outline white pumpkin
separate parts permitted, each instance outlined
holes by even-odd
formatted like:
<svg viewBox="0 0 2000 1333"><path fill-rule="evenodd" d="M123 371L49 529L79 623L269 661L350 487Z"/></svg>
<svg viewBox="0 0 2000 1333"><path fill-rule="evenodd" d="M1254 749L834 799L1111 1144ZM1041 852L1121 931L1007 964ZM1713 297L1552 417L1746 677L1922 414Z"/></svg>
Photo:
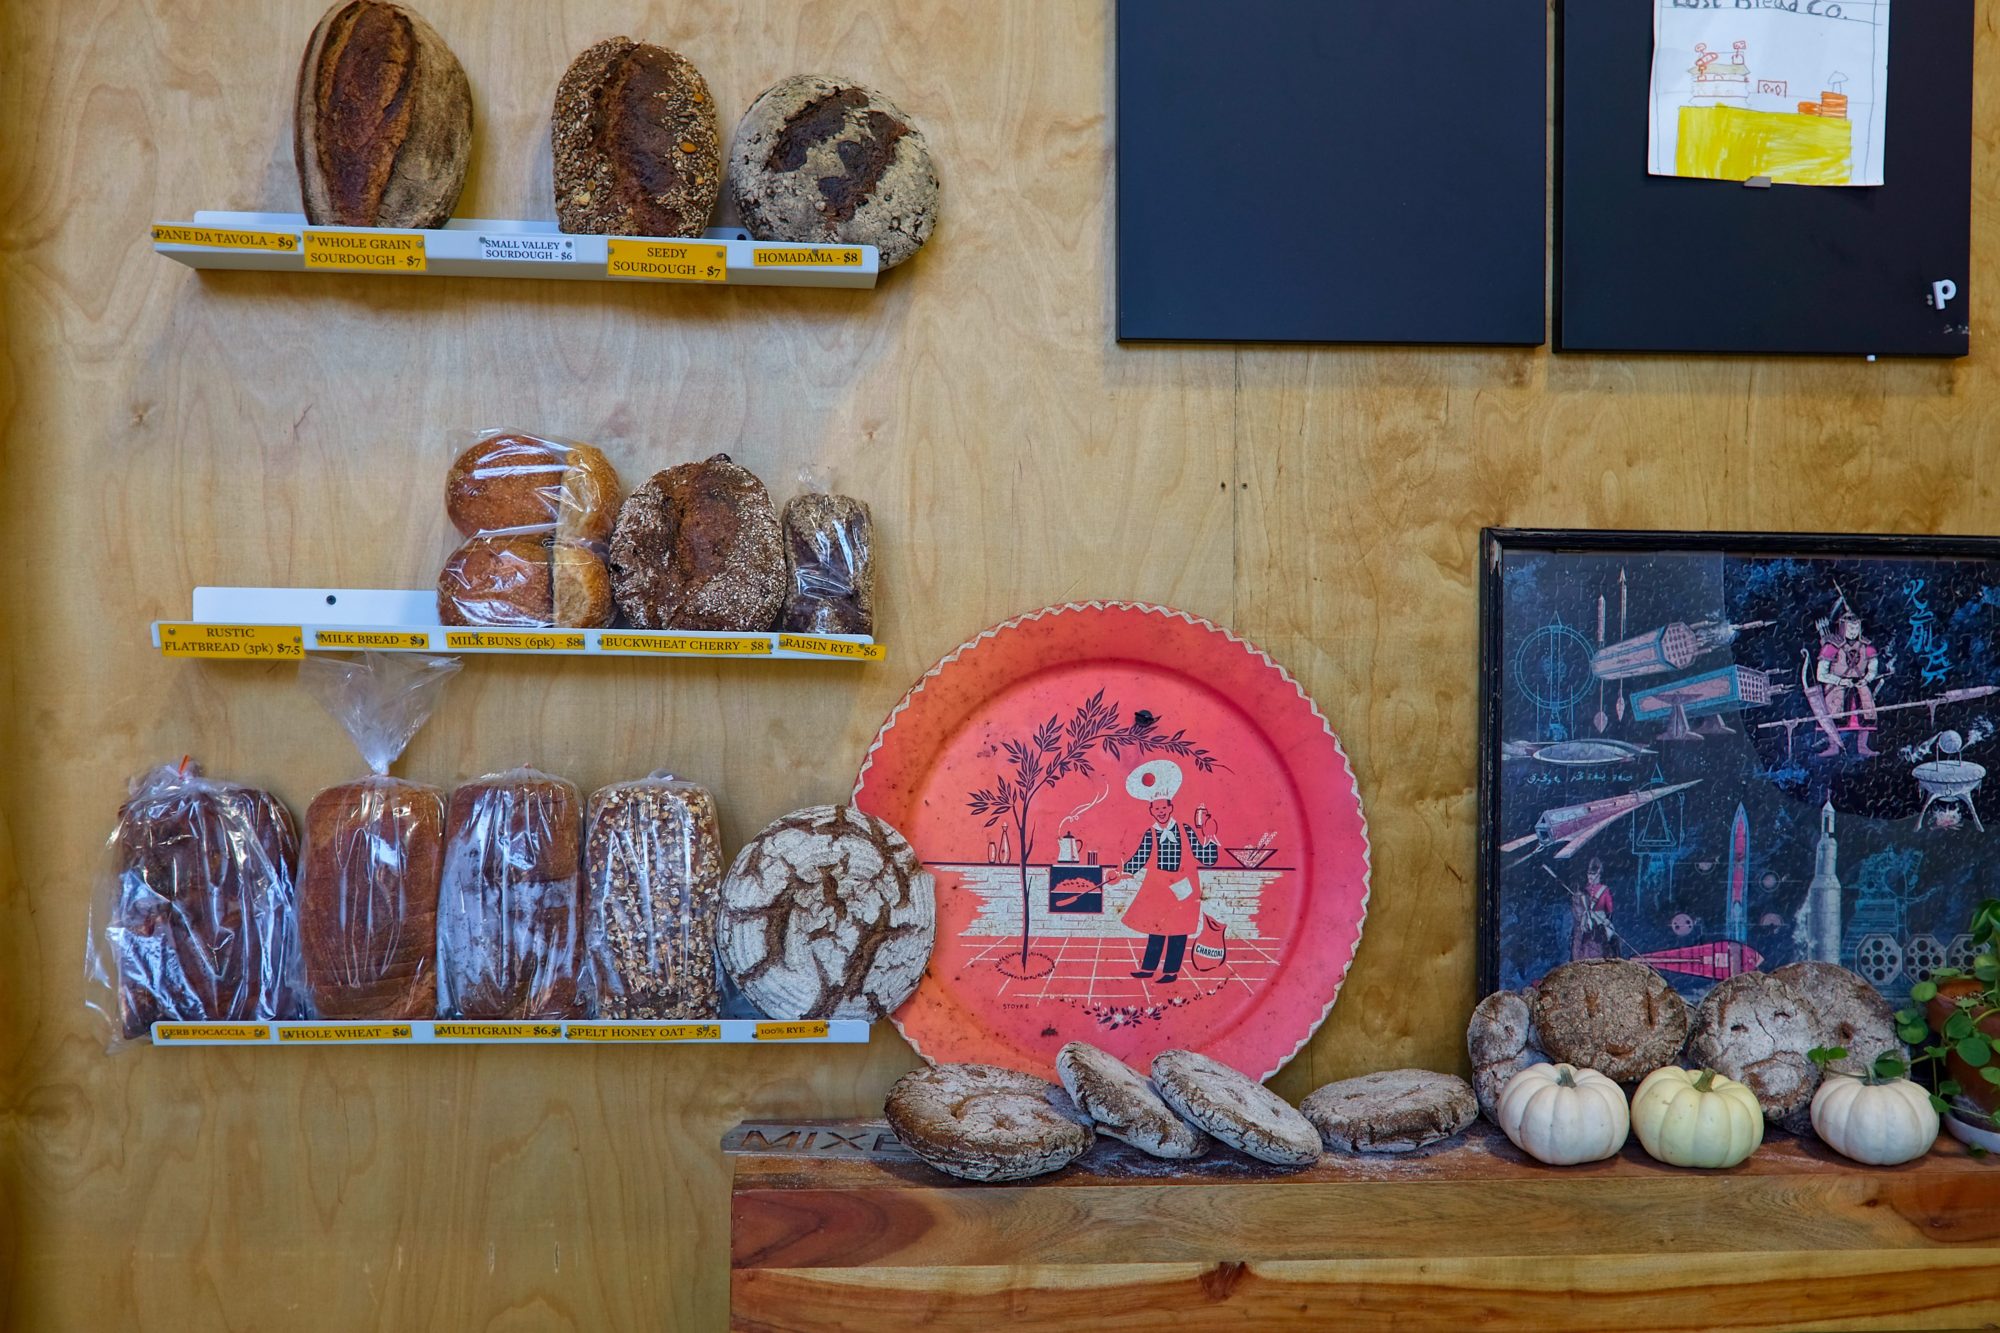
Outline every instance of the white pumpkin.
<svg viewBox="0 0 2000 1333"><path fill-rule="evenodd" d="M1520 1150L1549 1165L1570 1165L1600 1160L1616 1154L1626 1141L1630 1124L1628 1104L1621 1088L1602 1073L1565 1064L1538 1063L1516 1072L1505 1084L1497 1104L1496 1117L1504 1133Z"/></svg>
<svg viewBox="0 0 2000 1333"><path fill-rule="evenodd" d="M1655 1070L1642 1081L1632 1100L1633 1130L1647 1152L1658 1160L1676 1166L1716 1169L1735 1166L1749 1157L1762 1141L1766 1117L1754 1092L1745 1085L1709 1070L1694 1071L1670 1066Z"/></svg>
<svg viewBox="0 0 2000 1333"><path fill-rule="evenodd" d="M1832 1149L1855 1161L1873 1165L1893 1165L1913 1160L1929 1151L1940 1131L1940 1119L1925 1090L1906 1078L1877 1082L1838 1073L1828 1075L1811 1104L1811 1118L1815 1131Z"/></svg>

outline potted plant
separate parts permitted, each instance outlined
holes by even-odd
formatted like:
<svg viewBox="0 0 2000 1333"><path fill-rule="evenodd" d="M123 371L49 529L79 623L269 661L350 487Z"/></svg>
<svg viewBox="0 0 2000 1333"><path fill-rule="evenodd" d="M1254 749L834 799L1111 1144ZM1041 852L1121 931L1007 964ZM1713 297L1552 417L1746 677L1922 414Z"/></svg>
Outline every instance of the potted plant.
<svg viewBox="0 0 2000 1333"><path fill-rule="evenodd" d="M1973 910L1969 927L1974 955L1969 969L1940 968L1910 990L1911 1005L1897 1013L1899 1036L1917 1050L1917 1059L1931 1063L1936 1077L1933 1105L1942 1115L1975 1133L1967 1142L1983 1143L2000 1128L2000 1035L2000 899L1986 899Z"/></svg>

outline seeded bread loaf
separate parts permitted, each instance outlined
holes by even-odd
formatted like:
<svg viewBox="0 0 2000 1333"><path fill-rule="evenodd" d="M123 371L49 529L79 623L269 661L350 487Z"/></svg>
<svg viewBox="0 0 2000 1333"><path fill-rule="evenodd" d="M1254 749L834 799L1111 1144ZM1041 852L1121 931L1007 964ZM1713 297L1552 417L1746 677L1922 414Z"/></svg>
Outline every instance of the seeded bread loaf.
<svg viewBox="0 0 2000 1333"><path fill-rule="evenodd" d="M677 52L619 36L596 44L577 57L559 83L552 116L554 194L561 230L572 233L673 237L699 236L708 226L720 196L723 173L721 139L712 95L697 68Z"/></svg>
<svg viewBox="0 0 2000 1333"><path fill-rule="evenodd" d="M585 866L597 1013L607 1019L689 1019L717 1017L720 1007L715 935L723 862L715 799L705 788L662 775L600 789L591 796L587 809Z"/></svg>
<svg viewBox="0 0 2000 1333"><path fill-rule="evenodd" d="M631 625L646 629L755 632L771 630L785 596L785 558L777 517L762 481L720 453L703 462L683 464L658 473L631 494L621 511L610 549L610 571L617 605Z"/></svg>

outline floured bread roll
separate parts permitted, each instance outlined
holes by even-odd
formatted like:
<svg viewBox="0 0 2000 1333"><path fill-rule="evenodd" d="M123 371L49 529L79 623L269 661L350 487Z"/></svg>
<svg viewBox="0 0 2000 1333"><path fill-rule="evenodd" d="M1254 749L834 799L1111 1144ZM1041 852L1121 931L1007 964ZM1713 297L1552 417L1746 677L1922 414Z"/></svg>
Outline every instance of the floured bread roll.
<svg viewBox="0 0 2000 1333"><path fill-rule="evenodd" d="M1181 1161L1203 1156L1211 1145L1209 1136L1178 1117L1146 1077L1108 1053L1083 1042L1070 1042L1058 1054L1056 1066L1063 1088L1103 1135L1121 1140L1155 1157Z"/></svg>
<svg viewBox="0 0 2000 1333"><path fill-rule="evenodd" d="M885 1116L900 1141L921 1159L940 1171L967 1179L995 1182L1018 1180L1058 1170L1085 1152L1093 1141L1092 1130L1061 1089L1033 1076L994 1066L974 1064L944 1065L914 1071L895 1082L885 1104Z"/></svg>
<svg viewBox="0 0 2000 1333"><path fill-rule="evenodd" d="M1258 1082L1210 1057L1189 1050L1169 1050L1156 1057L1152 1066L1153 1081L1169 1106L1179 1115L1235 1149L1271 1164L1294 1167L1309 1166L1319 1159L1322 1149L1320 1133L1300 1112Z"/></svg>
<svg viewBox="0 0 2000 1333"><path fill-rule="evenodd" d="M899 1007L914 992L928 962L935 936L935 882L902 834L881 820L851 805L806 808L775 821L741 851L724 879L717 941L725 969L748 999L769 1017L784 1019L879 1018Z"/></svg>

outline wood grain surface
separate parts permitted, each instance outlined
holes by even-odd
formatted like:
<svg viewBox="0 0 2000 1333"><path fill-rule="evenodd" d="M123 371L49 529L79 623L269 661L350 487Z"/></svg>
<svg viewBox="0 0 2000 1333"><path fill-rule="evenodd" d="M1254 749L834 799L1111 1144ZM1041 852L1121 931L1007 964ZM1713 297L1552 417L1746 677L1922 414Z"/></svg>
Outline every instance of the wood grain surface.
<svg viewBox="0 0 2000 1333"><path fill-rule="evenodd" d="M603 443L630 476L725 448L786 494L809 463L875 505L889 661L860 668L607 661L471 661L398 771L439 784L529 761L589 786L665 766L717 789L731 847L782 811L845 794L867 739L911 679L982 626L1046 603L1095 595L1167 602L1234 627L1293 671L1334 721L1356 765L1374 837L1375 890L1360 956L1328 1025L1276 1083L1294 1099L1326 1080L1408 1062L1455 1069L1473 986L1475 550L1481 524L1994 532L2000 393L1990 352L2000 75L1994 13L1981 14L1972 361L1958 364L1597 358L1465 349L1117 348L1111 333L1109 6L1106 0L552 0L532 7L422 0L472 78L478 138L462 215L551 217L546 111L561 69L589 42L623 32L680 48L704 70L728 119L780 76L823 69L884 87L925 130L940 164L945 210L932 247L872 293L190 272L150 253L146 224L208 208L296 208L288 118L294 70L320 0L11 0L0 9L0 504L14 561L0 595L0 1317L19 1329L707 1329L727 1320L729 1185L717 1138L743 1117L871 1114L912 1053L887 1029L865 1049L128 1050L108 1057L82 1004L79 951L102 844L129 776L192 752L214 773L271 786L295 807L360 768L351 746L282 668L165 663L146 646L146 621L184 614L195 583L421 587L446 548L438 489L453 428L522 424ZM1426 1276L1396 1265L1373 1280L1445 1282L1441 1316L1480 1308L1488 1259L1439 1259ZM1804 1281L1759 1260L1732 1270L1749 1300L1780 1311ZM1841 1281L1880 1287L1916 1258L1886 1253ZM1632 1269L1600 1278L1612 1309Z"/></svg>
<svg viewBox="0 0 2000 1333"><path fill-rule="evenodd" d="M1860 1169L1821 1146L1777 1135L1742 1166L1722 1173L1670 1168L1632 1146L1609 1161L1558 1170L1532 1162L1483 1121L1451 1143L1404 1156L1328 1156L1308 1170L1286 1174L1224 1149L1175 1170L1106 1138L1061 1173L1011 1186L983 1186L947 1178L918 1162L878 1123L749 1126L732 1133L732 1319L744 1329L984 1328L1003 1307L1013 1328L1148 1328L1161 1319L1246 1327L1588 1329L1974 1326L2000 1318L2000 1169L1946 1139L1926 1158L1892 1169Z"/></svg>

